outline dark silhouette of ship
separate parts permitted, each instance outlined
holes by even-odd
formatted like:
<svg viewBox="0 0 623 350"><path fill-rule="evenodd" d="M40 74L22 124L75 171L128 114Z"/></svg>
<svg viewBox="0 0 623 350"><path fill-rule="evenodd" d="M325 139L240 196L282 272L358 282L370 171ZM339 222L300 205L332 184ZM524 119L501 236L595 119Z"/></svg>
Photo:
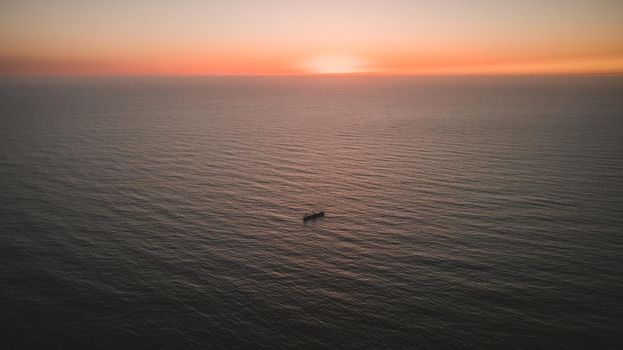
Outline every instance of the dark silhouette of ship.
<svg viewBox="0 0 623 350"><path fill-rule="evenodd" d="M303 218L303 221L305 221L318 218L320 217L324 217L325 213L324 211L320 211L320 212L308 214L305 214Z"/></svg>

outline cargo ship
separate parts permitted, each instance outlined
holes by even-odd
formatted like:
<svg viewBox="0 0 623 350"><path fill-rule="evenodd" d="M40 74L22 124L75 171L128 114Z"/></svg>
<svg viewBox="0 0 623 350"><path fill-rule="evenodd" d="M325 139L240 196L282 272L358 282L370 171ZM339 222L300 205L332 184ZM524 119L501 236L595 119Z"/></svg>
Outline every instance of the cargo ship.
<svg viewBox="0 0 623 350"><path fill-rule="evenodd" d="M324 217L325 213L324 211L320 211L320 212L308 214L305 214L303 218L303 221L305 221L318 218L320 217Z"/></svg>

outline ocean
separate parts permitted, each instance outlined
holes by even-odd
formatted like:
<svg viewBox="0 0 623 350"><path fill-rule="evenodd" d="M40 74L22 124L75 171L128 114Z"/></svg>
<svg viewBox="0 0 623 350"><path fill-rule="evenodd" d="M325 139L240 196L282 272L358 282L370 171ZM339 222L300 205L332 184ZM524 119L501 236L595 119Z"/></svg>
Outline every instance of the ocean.
<svg viewBox="0 0 623 350"><path fill-rule="evenodd" d="M222 348L451 349L623 348L623 76L533 77L269 77L1 78L0 87L0 317L3 349L218 349ZM303 222L304 213L325 210L326 217Z"/></svg>

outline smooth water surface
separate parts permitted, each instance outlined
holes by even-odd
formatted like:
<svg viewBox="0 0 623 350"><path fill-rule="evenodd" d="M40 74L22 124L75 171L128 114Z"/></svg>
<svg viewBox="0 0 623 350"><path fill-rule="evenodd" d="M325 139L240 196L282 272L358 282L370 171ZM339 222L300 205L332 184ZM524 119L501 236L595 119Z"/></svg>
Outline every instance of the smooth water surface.
<svg viewBox="0 0 623 350"><path fill-rule="evenodd" d="M623 76L603 77L441 78L96 78L4 79L0 84L0 316L5 341L17 348L240 348L518 348L621 347L623 263ZM326 217L303 223L304 213L325 210Z"/></svg>

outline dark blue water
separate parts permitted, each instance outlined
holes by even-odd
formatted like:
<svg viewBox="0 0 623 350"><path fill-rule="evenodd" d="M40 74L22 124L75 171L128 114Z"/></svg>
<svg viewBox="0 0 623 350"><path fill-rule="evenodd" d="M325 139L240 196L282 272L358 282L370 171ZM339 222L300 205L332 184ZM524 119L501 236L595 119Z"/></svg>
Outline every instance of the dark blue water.
<svg viewBox="0 0 623 350"><path fill-rule="evenodd" d="M623 76L607 77L467 78L196 78L3 79L0 83L0 314L3 348L177 348L503 348L622 348L623 281ZM325 218L303 223L303 214L325 209Z"/></svg>

